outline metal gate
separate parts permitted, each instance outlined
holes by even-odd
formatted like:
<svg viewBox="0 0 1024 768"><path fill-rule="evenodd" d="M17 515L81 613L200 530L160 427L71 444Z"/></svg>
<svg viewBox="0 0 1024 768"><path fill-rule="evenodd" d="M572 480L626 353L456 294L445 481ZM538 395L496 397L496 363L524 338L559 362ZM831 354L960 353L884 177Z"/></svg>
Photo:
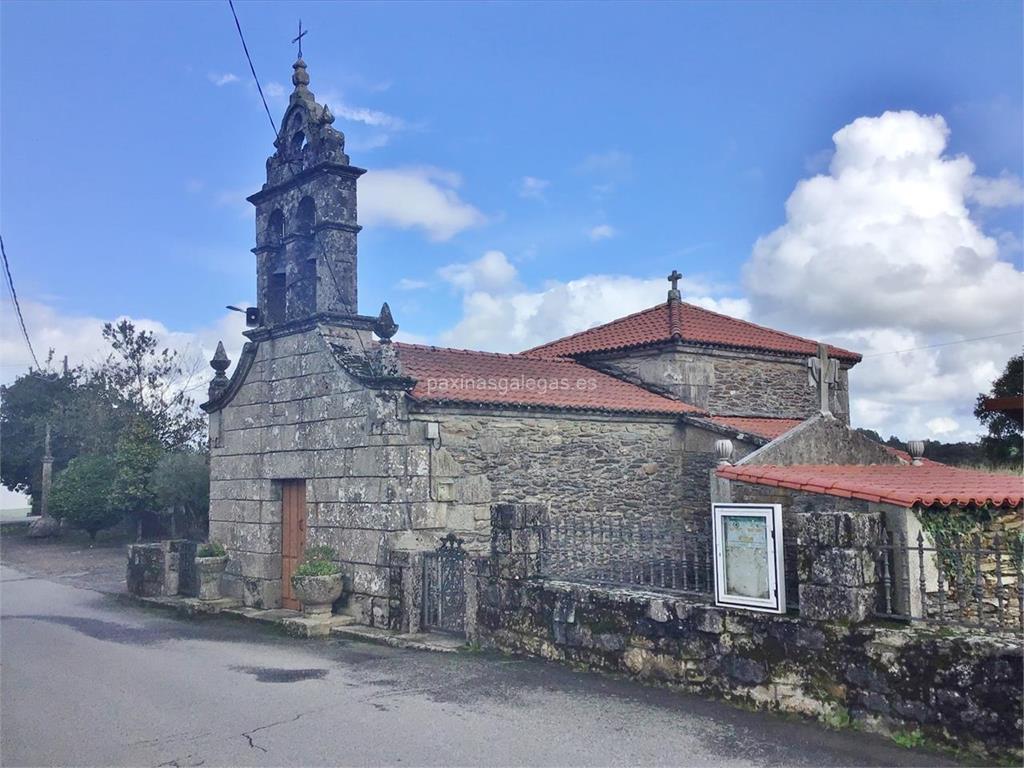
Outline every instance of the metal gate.
<svg viewBox="0 0 1024 768"><path fill-rule="evenodd" d="M465 606L466 602L464 572L466 554L463 548L463 540L450 533L441 539L437 550L423 554L423 626L426 630L446 632L465 635Z"/></svg>

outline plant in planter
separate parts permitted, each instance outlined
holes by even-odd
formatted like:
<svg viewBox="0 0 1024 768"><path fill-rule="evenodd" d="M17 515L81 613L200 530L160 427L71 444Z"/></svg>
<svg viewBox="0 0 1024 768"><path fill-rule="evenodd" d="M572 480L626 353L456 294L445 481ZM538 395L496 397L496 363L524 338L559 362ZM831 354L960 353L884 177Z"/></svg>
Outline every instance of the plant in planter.
<svg viewBox="0 0 1024 768"><path fill-rule="evenodd" d="M302 562L298 566L290 579L296 596L302 603L304 615L308 617L326 617L332 613L332 605L343 593L343 584L340 566L335 561L337 554L333 548L325 546L307 548Z"/></svg>
<svg viewBox="0 0 1024 768"><path fill-rule="evenodd" d="M196 569L199 581L199 588L198 599L205 601L219 600L221 596L220 585L221 577L226 567L228 560L227 554L223 545L217 542L210 541L203 544L198 548L195 559Z"/></svg>

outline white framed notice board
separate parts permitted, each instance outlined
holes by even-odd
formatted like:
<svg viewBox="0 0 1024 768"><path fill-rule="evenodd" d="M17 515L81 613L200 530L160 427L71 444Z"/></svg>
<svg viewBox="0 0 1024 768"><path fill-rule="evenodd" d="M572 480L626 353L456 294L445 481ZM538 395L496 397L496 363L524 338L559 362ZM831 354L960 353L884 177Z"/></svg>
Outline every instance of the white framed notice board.
<svg viewBox="0 0 1024 768"><path fill-rule="evenodd" d="M781 504L749 504L715 503L712 507L715 578L715 597L716 605L776 613L786 613L782 516Z"/></svg>

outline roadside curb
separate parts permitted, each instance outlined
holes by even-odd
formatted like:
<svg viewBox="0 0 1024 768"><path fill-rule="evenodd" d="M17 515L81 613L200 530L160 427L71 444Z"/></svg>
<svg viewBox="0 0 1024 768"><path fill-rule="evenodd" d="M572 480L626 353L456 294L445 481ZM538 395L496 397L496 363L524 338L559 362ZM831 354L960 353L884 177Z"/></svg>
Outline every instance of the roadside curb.
<svg viewBox="0 0 1024 768"><path fill-rule="evenodd" d="M466 642L460 638L423 633L403 635L393 631L356 624L354 618L343 614L334 614L326 618L308 618L298 611L283 609L262 610L244 607L239 600L228 598L212 601L201 601L196 598L177 596L139 596L126 593L111 593L119 602L156 608L173 612L183 618L192 619L203 616L217 616L274 626L292 637L304 639L334 637L405 649L446 653L457 653L466 649Z"/></svg>

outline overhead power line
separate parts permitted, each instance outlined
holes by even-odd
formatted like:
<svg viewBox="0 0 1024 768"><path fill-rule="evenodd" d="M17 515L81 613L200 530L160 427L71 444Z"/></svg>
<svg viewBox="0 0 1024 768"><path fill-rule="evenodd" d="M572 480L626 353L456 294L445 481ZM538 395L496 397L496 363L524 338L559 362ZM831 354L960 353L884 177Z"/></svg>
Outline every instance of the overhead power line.
<svg viewBox="0 0 1024 768"><path fill-rule="evenodd" d="M924 350L954 345L1007 337L1017 335L1024 333L1024 329L1015 331L985 336L958 340L899 350L894 350L866 355L861 359L873 358L883 356Z"/></svg>
<svg viewBox="0 0 1024 768"><path fill-rule="evenodd" d="M278 130L263 92L249 52L246 43L238 17L233 4L233 0L228 0L241 43L257 88L276 139L278 135Z"/></svg>
<svg viewBox="0 0 1024 768"><path fill-rule="evenodd" d="M22 312L14 284L9 265L7 254L3 243L2 236L0 236L0 253L2 257L7 284L11 295L18 319L27 345L37 369L41 368L31 343Z"/></svg>

